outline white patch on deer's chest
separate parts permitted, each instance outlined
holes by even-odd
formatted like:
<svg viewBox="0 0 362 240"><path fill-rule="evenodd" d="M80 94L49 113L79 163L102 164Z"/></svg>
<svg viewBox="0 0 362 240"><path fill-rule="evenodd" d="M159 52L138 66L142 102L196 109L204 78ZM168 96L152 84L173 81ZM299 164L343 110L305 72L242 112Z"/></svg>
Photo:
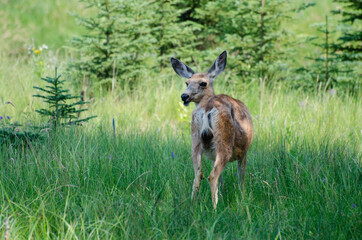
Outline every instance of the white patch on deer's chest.
<svg viewBox="0 0 362 240"><path fill-rule="evenodd" d="M199 109L195 109L193 113L193 125L195 126L198 131L199 135L200 136L202 132L207 131L209 131L213 133L217 120L218 111L216 108L212 108L209 112L205 112L205 109L201 108Z"/></svg>
<svg viewBox="0 0 362 240"><path fill-rule="evenodd" d="M192 121L193 127L197 130L192 134L196 134L192 136L202 140L203 147L203 155L207 158L213 161L215 161L216 151L214 147L213 136L215 128L218 118L218 111L216 108L212 108L210 111L206 112L204 108L194 109ZM205 140L205 136L202 135L206 133L206 138L209 134L211 137L210 142L204 142ZM199 141L201 140L196 140Z"/></svg>
<svg viewBox="0 0 362 240"><path fill-rule="evenodd" d="M205 113L204 109L202 108L198 109L194 109L196 110L193 112L193 117L192 122L193 120L193 125L197 128L199 133L200 133L203 126L203 120Z"/></svg>

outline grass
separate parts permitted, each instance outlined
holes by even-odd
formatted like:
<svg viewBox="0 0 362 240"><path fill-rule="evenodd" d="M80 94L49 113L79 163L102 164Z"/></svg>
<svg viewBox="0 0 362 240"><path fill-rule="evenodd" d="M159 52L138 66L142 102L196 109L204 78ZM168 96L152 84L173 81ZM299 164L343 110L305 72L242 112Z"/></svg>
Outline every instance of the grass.
<svg viewBox="0 0 362 240"><path fill-rule="evenodd" d="M9 219L10 239L286 239L362 239L361 189L362 111L360 98L347 96L338 92L326 92L306 93L281 87L265 90L255 83L233 88L224 83L230 81L228 72L219 76L215 83L216 92L228 94L245 102L253 117L255 132L254 139L248 154L247 174L244 194L238 189L235 163L228 164L223 174L225 182L216 213L212 208L211 195L207 179L202 182L198 199L193 203L190 198L193 176L191 153L190 125L192 106L185 108L179 105L180 95L184 88L183 82L170 68L158 75L149 74L132 94L121 89L90 100L89 115L98 115L97 119L80 128L71 127L32 142L18 142L0 145L0 239L5 235L5 220ZM24 125L29 123L38 125L47 120L39 118L34 109L44 108L42 102L31 97L36 93L32 86L41 86L40 76L52 76L56 64L60 72L66 69L67 51L61 48L79 29L67 12L82 9L75 1L52 0L39 5L38 1L0 3L0 18L4 32L0 37L0 116L9 116L12 123L18 121ZM320 14L330 1L320 1L316 8L310 8L305 16L300 15L301 22L288 27L299 35L300 23L307 30L310 23L325 18ZM27 55L27 47L32 40L36 47L44 43L50 48L37 55ZM205 159L202 168L206 176L211 171L212 163ZM77 89L68 81L66 87L77 93ZM52 22L44 18L46 14L52 15ZM114 118L116 131L111 130ZM9 120L0 120L0 126Z"/></svg>
<svg viewBox="0 0 362 240"><path fill-rule="evenodd" d="M17 55L26 53L28 47L33 45L35 47L45 44L54 49L58 49L66 44L77 34L83 33L83 29L78 26L70 13L76 12L85 12L83 5L75 0L58 0L38 1L32 0L20 1L16 0L12 1L5 0L0 2L0 18L1 22L0 29L3 33L0 37L0 52Z"/></svg>
<svg viewBox="0 0 362 240"><path fill-rule="evenodd" d="M329 93L314 96L265 90L262 105L257 88L251 87L251 92L237 96L246 102L254 117L255 137L248 155L248 171L244 195L237 189L236 164L229 164L224 172L225 186L221 191L222 196L216 213L212 209L211 197L207 180L203 181L199 197L195 203L190 200L193 173L190 149L189 127L166 109L156 114L159 105L165 106L166 102L158 102L155 98L149 99L152 90L144 91L145 95L141 97L135 94L132 101L127 98L112 102L108 99L102 100L108 103L107 107L102 106L104 112L114 111L113 115L105 115L96 122L90 123L87 128L72 128L59 132L57 136L27 145L2 146L0 158L0 178L1 188L0 221L10 216L10 233L13 238L60 239L148 239L152 238L193 239L286 238L290 239L323 238L357 239L361 237L361 193L360 189L361 163L361 126L358 120L361 116L360 103L355 99L333 95ZM182 90L181 83L172 85L170 96ZM205 159L202 167L206 174L211 171L211 163ZM139 115L151 119L129 123L129 119ZM116 138L112 133L111 116L116 118ZM166 104L178 109L177 101L171 98ZM167 114L170 118L167 125L158 125L163 120ZM131 113L142 104L145 110L140 113ZM126 118L122 118L121 111L125 111ZM93 111L101 111L96 105Z"/></svg>
<svg viewBox="0 0 362 240"><path fill-rule="evenodd" d="M232 89L223 83L228 81L228 74L222 74L215 82L216 93L226 93L245 102L252 114L255 128L255 136L249 152L246 182L244 195L238 190L235 164L229 164L224 173L225 186L222 190L217 212L212 209L211 196L207 180L203 180L198 200L191 203L190 196L193 178L192 161L190 155L190 116L193 106L182 108L179 104L180 94L184 88L184 82L167 68L163 74L146 78L138 89L129 95L120 90L91 101L89 114L100 116L83 128L70 128L42 141L1 146L0 153L0 238L4 238L4 221L9 218L10 238L61 239L149 239L153 238L190 239L264 239L269 238L310 239L360 239L362 235L361 228L361 171L362 127L359 120L362 116L360 99L335 92L308 94L294 90L290 92L285 88L261 89L257 84L251 84L240 89ZM11 116L11 121L30 122L38 124L43 121L33 111L44 106L31 96L36 93L32 86L42 84L38 74L53 76L53 63L59 61L62 70L61 57L50 54L37 57L1 58L0 73L0 116ZM211 170L211 161L205 160L202 167L206 177ZM116 138L112 130L113 117L116 125ZM41 60L45 63L42 68L37 62Z"/></svg>

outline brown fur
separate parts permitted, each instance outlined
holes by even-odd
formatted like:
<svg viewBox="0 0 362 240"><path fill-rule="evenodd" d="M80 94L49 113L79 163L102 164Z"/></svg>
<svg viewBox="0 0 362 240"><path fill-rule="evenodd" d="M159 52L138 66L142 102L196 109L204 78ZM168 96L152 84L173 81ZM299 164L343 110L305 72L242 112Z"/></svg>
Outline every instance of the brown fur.
<svg viewBox="0 0 362 240"><path fill-rule="evenodd" d="M243 184L245 179L246 155L252 140L253 132L253 126L251 117L249 111L243 102L223 94L215 95L213 87L214 77L220 73L220 69L216 74L212 70L215 64L219 64L216 68L220 65L219 60L220 56L225 58L224 67L226 63L226 51L224 56L220 55L208 73L193 73L192 69L188 68L184 68L192 71L192 75L186 82L188 86L183 94L189 96L188 101L184 102L186 106L190 102L194 102L196 106L193 112L191 125L192 145L192 155L195 177L193 185L192 198L198 192L203 175L201 171L201 155L206 152L214 163L213 169L208 177L211 189L213 205L216 210L218 199L218 180L224 168L228 162L238 160L238 166L239 184ZM206 82L207 86L200 86L202 82ZM175 69L180 76L184 76L181 71L181 75Z"/></svg>

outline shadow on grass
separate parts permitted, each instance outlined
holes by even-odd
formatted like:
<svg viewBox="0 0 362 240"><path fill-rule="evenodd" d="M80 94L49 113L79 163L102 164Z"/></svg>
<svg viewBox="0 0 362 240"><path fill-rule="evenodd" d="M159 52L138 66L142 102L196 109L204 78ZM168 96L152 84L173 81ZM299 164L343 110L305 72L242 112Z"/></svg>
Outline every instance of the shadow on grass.
<svg viewBox="0 0 362 240"><path fill-rule="evenodd" d="M0 158L1 206L0 222L10 216L11 233L13 237L54 238L70 239L77 238L125 238L137 239L162 238L189 239L221 238L229 239L252 238L261 239L283 237L290 239L321 238L357 239L361 237L360 223L361 215L361 181L360 154L352 143L335 141L316 141L299 138L289 138L281 134L271 139L255 139L249 152L244 195L238 189L235 163L228 164L223 174L225 183L217 212L212 211L211 196L207 180L203 180L197 201L191 202L190 196L193 178L192 161L190 155L190 140L188 135L150 130L143 132L133 131L116 136L100 128L86 132L80 129L70 128L56 136L43 141L30 143L28 147L21 145L2 145ZM211 163L204 160L203 167L206 175L211 169Z"/></svg>

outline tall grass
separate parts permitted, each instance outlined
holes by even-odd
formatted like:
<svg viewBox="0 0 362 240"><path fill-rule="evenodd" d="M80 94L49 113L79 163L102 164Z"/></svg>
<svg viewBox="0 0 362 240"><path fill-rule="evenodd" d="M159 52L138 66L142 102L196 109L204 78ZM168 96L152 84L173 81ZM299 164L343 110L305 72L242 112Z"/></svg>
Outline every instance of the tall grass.
<svg viewBox="0 0 362 240"><path fill-rule="evenodd" d="M284 90L261 91L258 86L251 85L244 91L223 89L222 78L218 79L217 92L225 92L244 101L249 107L254 119L255 135L248 157L247 175L244 195L237 189L236 164L229 164L223 173L225 182L217 212L213 212L210 192L207 180L203 181L198 200L191 203L190 194L193 178L192 160L189 153L191 145L189 123L190 111L186 111L186 119L180 119L178 113L185 110L177 104L184 85L178 77L166 77L153 84L153 78L145 80L146 87L132 95L124 96L108 96L93 104L92 111L102 117L83 128L70 128L40 142L2 146L0 157L0 198L1 224L6 218L10 218L10 234L12 238L61 239L112 239L189 238L204 239L277 238L300 239L308 238L345 239L359 239L362 235L360 227L361 211L361 117L360 100L341 96L333 92L312 96L293 91L289 93ZM211 170L211 163L205 159L202 168L206 176ZM114 117L116 124L116 134L114 138L111 121ZM5 233L1 230L0 237Z"/></svg>
<svg viewBox="0 0 362 240"><path fill-rule="evenodd" d="M192 106L185 108L179 105L181 93L186 85L170 68L159 74L149 74L132 93L125 89L117 89L113 92L86 99L91 101L88 114L100 116L81 128L71 127L45 137L40 141L11 143L0 146L0 239L7 233L5 223L8 219L10 239L233 239L361 239L361 185L362 111L360 98L346 96L334 91L309 94L277 86L272 90L260 86L258 81L248 85L228 86L229 76L227 72L219 76L215 83L215 92L228 94L243 101L248 107L253 117L255 135L248 155L247 176L243 194L237 187L236 164L229 164L223 173L225 184L220 191L221 195L217 212L213 211L209 186L207 180L203 180L198 199L193 203L190 198L193 176L191 153L190 125ZM31 96L35 94L34 86L43 86L39 76L52 76L55 64L61 72L65 69L63 58L67 55L57 51L78 29L64 13L80 6L74 2L54 0L39 6L36 1L27 1L28 5L18 1L0 3L0 19L6 34L1 35L0 72L0 117L10 116L10 122L39 124L46 121L35 114L33 110L45 107ZM27 45L32 37L36 45L48 44L50 49L35 57L26 55L26 48L15 48ZM201 168L207 177L212 167L211 162L205 159ZM79 94L79 90L68 80L66 87ZM45 12L54 17L46 24ZM51 6L58 6L61 11L57 12ZM115 133L111 125L115 119Z"/></svg>
<svg viewBox="0 0 362 240"><path fill-rule="evenodd" d="M152 130L143 133L135 132L119 135L114 142L111 134L103 129L94 130L91 135L71 129L66 133L43 145L39 144L32 145L26 149L17 148L3 149L1 165L1 196L4 200L1 205L1 221L10 216L10 235L15 238L34 238L38 239L53 238L65 239L84 238L116 239L165 238L209 238L218 237L230 239L241 238L263 238L279 236L289 238L334 238L348 239L359 238L361 233L359 228L361 199L359 183L360 173L357 150L342 142L330 143L316 143L297 138L295 143L286 146L284 137L280 134L268 139L262 139L257 136L249 154L248 175L245 186L245 195L240 194L237 186L236 165L230 164L224 172L225 185L217 212L213 212L207 181L203 183L199 199L194 203L189 199L193 173L189 150L190 144L187 134L176 136L171 133L162 133ZM211 171L210 163L204 162L204 172Z"/></svg>

